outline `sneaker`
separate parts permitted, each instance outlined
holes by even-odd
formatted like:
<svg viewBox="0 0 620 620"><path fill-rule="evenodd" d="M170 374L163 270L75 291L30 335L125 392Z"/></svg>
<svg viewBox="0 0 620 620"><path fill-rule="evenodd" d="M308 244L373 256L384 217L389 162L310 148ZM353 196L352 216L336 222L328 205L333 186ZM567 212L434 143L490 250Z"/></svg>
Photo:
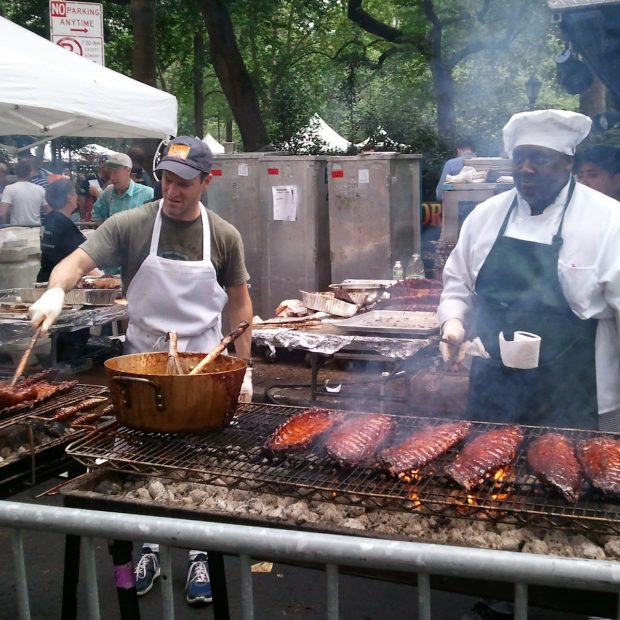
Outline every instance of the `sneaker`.
<svg viewBox="0 0 620 620"><path fill-rule="evenodd" d="M142 596L148 593L152 588L155 580L160 576L159 553L151 551L150 547L143 547L141 557L135 569L136 587L137 595Z"/></svg>
<svg viewBox="0 0 620 620"><path fill-rule="evenodd" d="M202 553L196 555L189 563L189 568L186 585L186 599L187 603L193 605L210 603L212 600L212 591L208 572L207 555Z"/></svg>

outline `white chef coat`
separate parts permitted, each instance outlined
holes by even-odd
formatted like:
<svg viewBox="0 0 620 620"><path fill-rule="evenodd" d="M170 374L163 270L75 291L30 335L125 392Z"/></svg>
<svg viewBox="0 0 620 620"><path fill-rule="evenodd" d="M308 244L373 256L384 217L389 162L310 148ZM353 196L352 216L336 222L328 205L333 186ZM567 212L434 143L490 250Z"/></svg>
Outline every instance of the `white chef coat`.
<svg viewBox="0 0 620 620"><path fill-rule="evenodd" d="M571 203L566 212L562 233L563 241L558 264L559 279L565 296L573 312L582 319L599 319L595 344L597 390L599 414L620 409L620 206L617 201L577 182ZM440 324L451 318L459 318L467 328L474 304L474 290L476 278L494 243L503 221L516 193L514 189L488 199L476 207L463 223L458 242L445 265L443 276L444 287L438 310ZM506 236L541 243L550 243L559 225L563 207L568 191L568 183L541 215L532 216L527 202L519 194L517 204L506 229Z"/></svg>

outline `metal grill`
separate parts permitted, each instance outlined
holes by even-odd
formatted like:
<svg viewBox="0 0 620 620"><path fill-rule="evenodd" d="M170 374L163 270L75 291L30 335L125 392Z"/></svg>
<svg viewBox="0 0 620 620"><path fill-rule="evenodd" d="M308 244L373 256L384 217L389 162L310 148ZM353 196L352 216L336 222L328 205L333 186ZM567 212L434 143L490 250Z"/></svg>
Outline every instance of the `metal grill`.
<svg viewBox="0 0 620 620"><path fill-rule="evenodd" d="M49 415L61 407L76 404L87 398L104 394L107 390L106 386L83 384L77 384L65 393L57 395L35 406L22 409L14 408L15 413L7 415L1 414L0 425L0 430L4 429L29 418L35 418L44 420L48 419Z"/></svg>
<svg viewBox="0 0 620 620"><path fill-rule="evenodd" d="M88 467L100 467L98 459L105 459L106 466L123 472L163 476L182 471L186 480L280 494L401 511L417 510L446 516L568 528L574 531L597 531L620 534L620 506L590 489L573 505L537 481L527 470L526 447L530 440L552 429L524 426L525 439L516 458L501 480L488 481L469 494L455 487L443 473L443 466L455 456L453 449L423 469L414 480L399 480L370 467L340 468L322 452L308 450L276 460L269 459L262 447L268 436L289 416L301 410L295 407L251 404L239 406L238 416L228 428L203 435L147 433L115 425L94 432L68 446L67 453ZM441 420L427 417L394 416L399 435ZM561 429L564 433L576 442L594 436L595 432ZM474 435L502 425L490 423L474 423Z"/></svg>

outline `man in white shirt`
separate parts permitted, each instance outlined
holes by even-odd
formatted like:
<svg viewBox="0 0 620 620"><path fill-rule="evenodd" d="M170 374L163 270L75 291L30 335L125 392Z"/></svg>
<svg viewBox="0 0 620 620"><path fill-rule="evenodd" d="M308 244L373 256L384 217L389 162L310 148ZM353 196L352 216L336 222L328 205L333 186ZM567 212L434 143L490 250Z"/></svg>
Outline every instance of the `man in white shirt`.
<svg viewBox="0 0 620 620"><path fill-rule="evenodd" d="M19 226L40 226L41 220L41 209L46 209L45 191L42 187L29 181L33 171L32 163L26 160L20 160L15 167L15 174L18 180L4 189L0 206L0 223L8 223Z"/></svg>
<svg viewBox="0 0 620 620"><path fill-rule="evenodd" d="M470 419L501 421L578 428L610 428L620 407L620 346L617 328L620 304L620 214L616 201L574 181L571 170L575 148L588 134L592 121L584 115L556 109L515 114L504 128L504 148L513 161L514 190L497 195L477 206L465 221L456 246L444 268L444 288L438 312L444 342L439 346L444 359L462 359L464 338L480 338L490 358L472 357L468 411ZM499 348L521 346L513 337L515 331L531 332L541 337L538 363L515 369Z"/></svg>

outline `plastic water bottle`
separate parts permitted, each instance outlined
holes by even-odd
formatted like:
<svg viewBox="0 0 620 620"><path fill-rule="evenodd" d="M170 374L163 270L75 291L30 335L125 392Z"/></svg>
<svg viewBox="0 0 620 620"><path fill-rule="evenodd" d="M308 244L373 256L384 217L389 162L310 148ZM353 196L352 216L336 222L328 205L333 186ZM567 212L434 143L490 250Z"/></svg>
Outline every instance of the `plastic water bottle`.
<svg viewBox="0 0 620 620"><path fill-rule="evenodd" d="M397 260L394 265L392 273L393 279L400 279L402 280L404 276L404 272L403 267L400 261Z"/></svg>
<svg viewBox="0 0 620 620"><path fill-rule="evenodd" d="M405 274L406 279L421 279L425 278L425 274L423 262L419 253L414 253L411 257L406 269Z"/></svg>

